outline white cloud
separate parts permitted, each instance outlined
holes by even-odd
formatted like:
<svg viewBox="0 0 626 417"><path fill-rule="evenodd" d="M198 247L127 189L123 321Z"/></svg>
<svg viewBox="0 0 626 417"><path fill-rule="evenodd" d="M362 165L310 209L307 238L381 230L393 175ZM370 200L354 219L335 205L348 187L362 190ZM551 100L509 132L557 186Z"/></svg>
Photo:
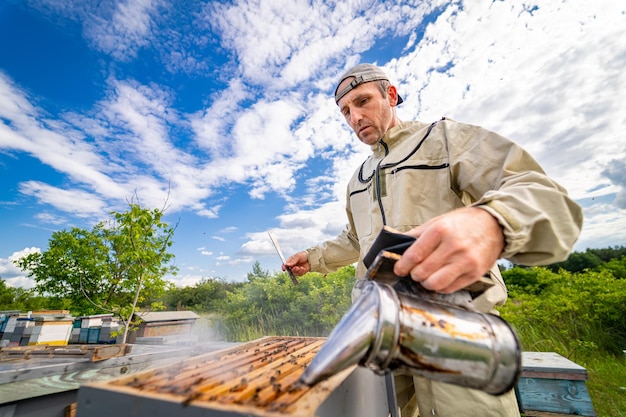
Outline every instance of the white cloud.
<svg viewBox="0 0 626 417"><path fill-rule="evenodd" d="M4 280L9 287L20 288L30 289L34 288L36 284L35 283L32 279L25 276L19 276L17 277L9 278Z"/></svg>
<svg viewBox="0 0 626 417"><path fill-rule="evenodd" d="M470 123L480 124L510 137L529 149L552 176L568 188L576 199L617 192L615 186L598 188L609 178L617 185L626 184L624 170L614 168L626 164L626 149L618 136L625 128L626 117L623 112L626 90L614 87L626 84L626 75L618 69L626 66L626 26L621 24L626 6L610 1L596 3L539 1L536 9L530 9L520 2L464 2L462 7L450 6L427 29L424 37L414 49L386 64L385 68L396 83L406 102L399 107L399 115L406 120L415 119L430 121L446 116ZM360 146L352 134L348 135L334 106L323 105L323 94L313 97L313 111L294 131L314 143L317 152L324 148L324 141L339 139L337 149L355 151L348 165L348 153L329 154L339 167L326 179L334 184L335 202L313 209L296 210L280 216L283 233L295 228L299 235L292 241L285 237L285 252L298 250L327 238L341 230L341 220L328 227L325 219L345 219L343 208L345 183L369 149ZM612 215L587 210L586 215L596 218L587 222L581 241L592 241L595 234L604 235L604 242L594 241L601 246L611 241L624 241L625 237L612 229L620 229L619 212ZM251 234L243 247L249 253L265 254L262 235ZM354 39L345 49L359 47ZM239 45L245 60L247 46ZM324 180L309 179L313 185Z"/></svg>
<svg viewBox="0 0 626 417"><path fill-rule="evenodd" d="M111 54L114 58L125 61L135 57L139 49L148 45L152 37L152 30L155 24L153 20L159 11L159 7L163 2L159 0L128 0L115 2L110 13L104 16L93 16L94 24L85 26L86 36L92 40L98 48L107 53Z"/></svg>
<svg viewBox="0 0 626 417"><path fill-rule="evenodd" d="M604 248L616 246L615 242L626 242L626 209L616 209L615 205L607 204L597 204L590 207L585 208L584 212L585 218L585 224L578 243L577 244L577 250L583 250L586 248Z"/></svg>
<svg viewBox="0 0 626 417"><path fill-rule="evenodd" d="M26 98L24 92L19 89L4 73L0 72L0 116L5 119L17 124L24 124L28 122L30 116L34 115L36 110ZM4 146L9 146L15 139L8 141L4 135L0 135L0 144Z"/></svg>
<svg viewBox="0 0 626 417"><path fill-rule="evenodd" d="M50 213L46 212L42 212L35 215L35 218L43 223L47 224L58 225L62 225L67 224L67 218L63 217Z"/></svg>
<svg viewBox="0 0 626 417"><path fill-rule="evenodd" d="M538 1L532 14L522 2L466 2L462 11L450 10L428 27L424 39L412 53L400 58L390 66L400 80L407 103L400 107L407 118L419 117L431 121L445 115L460 120L478 124L505 134L529 149L552 176L565 185L575 198L581 198L603 181L601 170L614 158L626 160L626 151L617 136L624 126L623 105L626 101L626 91L613 87L626 84L626 76L620 69L626 65L626 46L621 41L626 35L626 27L621 23L625 10L624 5L609 1L591 3ZM440 73L435 69L451 62L449 70Z"/></svg>
<svg viewBox="0 0 626 417"><path fill-rule="evenodd" d="M201 275L189 274L180 274L175 276L167 276L164 278L165 280L174 283L178 287L187 287L194 286L206 277Z"/></svg>
<svg viewBox="0 0 626 417"><path fill-rule="evenodd" d="M81 217L92 217L97 216L105 211L106 205L104 201L93 194L80 190L66 190L36 181L28 181L20 184L20 192L26 195L32 196L36 198L42 203L49 204L62 211L68 213Z"/></svg>
<svg viewBox="0 0 626 417"><path fill-rule="evenodd" d="M17 287L32 288L36 285L33 279L27 277L27 273L18 268L14 263L15 261L32 253L39 253L41 252L40 248L34 247L29 247L13 253L6 259L0 258L0 277L6 282L8 286Z"/></svg>
<svg viewBox="0 0 626 417"><path fill-rule="evenodd" d="M238 266L244 264L250 264L254 262L255 260L253 257L249 256L245 256L243 257L239 257L234 259L230 259L227 263L227 265L232 266Z"/></svg>
<svg viewBox="0 0 626 417"><path fill-rule="evenodd" d="M184 7L161 0L74 2L46 0L33 3L64 18L79 20L92 47L109 54L108 80L93 107L55 116L47 113L41 101L0 72L0 151L12 154L26 153L64 176L60 184L40 178L18 184L23 197L31 197L41 204L78 217L102 217L110 210L126 206L127 199L137 194L145 206L160 207L167 201L169 214L186 211L207 219L220 219L234 188L243 188L251 198L263 199L273 192L285 200L283 213L275 218L285 255L338 234L345 224L345 184L369 151L346 127L331 96L337 75L351 65L378 56L406 102L398 108L400 118L433 121L444 115L462 121L479 124L514 139L533 153L546 170L578 199L615 198L615 204L607 207L593 200L585 213L587 220L581 242L624 241L618 206L626 206L626 150L620 135L625 129L626 77L625 4L611 0L534 1L532 9L523 1L344 2L338 1L186 2ZM218 78L223 85L206 98L203 108L180 110L176 87L124 77L121 64L132 63L140 50L167 61L166 70ZM222 253L221 265L250 262L248 257L269 255L268 239L261 233L248 233L238 258ZM64 217L46 209L38 218L56 225ZM214 53L228 61L213 65L202 56ZM221 230L212 237L220 243L230 230ZM317 173L312 162L322 161L327 169Z"/></svg>
<svg viewBox="0 0 626 417"><path fill-rule="evenodd" d="M602 172L603 176L611 180L619 188L616 192L615 205L621 209L626 209L626 158L622 159L623 160L611 159L605 166L605 168ZM613 187L608 187L609 190ZM610 191L605 191L605 193L610 192ZM596 190L600 192L600 189Z"/></svg>
<svg viewBox="0 0 626 417"><path fill-rule="evenodd" d="M357 2L325 1L317 0L312 2L281 0L269 2L210 3L206 9L206 20L214 31L220 34L223 44L234 52L241 66L242 77L251 83L278 88L290 88L300 84L309 85L324 80L324 88L328 88L333 82L333 74L329 73L329 65L334 66L337 73L344 69L344 60L367 50L382 36L408 34L425 14L446 3L442 1L401 3L371 1Z"/></svg>

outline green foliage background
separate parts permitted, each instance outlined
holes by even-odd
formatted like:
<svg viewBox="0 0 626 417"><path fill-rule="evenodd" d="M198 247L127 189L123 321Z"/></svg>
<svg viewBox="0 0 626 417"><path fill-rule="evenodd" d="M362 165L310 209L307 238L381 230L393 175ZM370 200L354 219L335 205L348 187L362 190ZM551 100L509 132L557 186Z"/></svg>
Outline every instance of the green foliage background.
<svg viewBox="0 0 626 417"><path fill-rule="evenodd" d="M299 285L294 286L286 273L280 273L273 278L267 274L249 277L248 283L227 293L226 297L220 305L223 332L229 339L250 340L266 335L327 336L350 306L351 300L350 294L354 281L354 267L347 267L335 273L325 276L315 273L308 274L304 277L299 278Z"/></svg>
<svg viewBox="0 0 626 417"><path fill-rule="evenodd" d="M229 341L246 341L269 335L314 336L327 336L351 305L351 292L354 281L354 267L350 266L325 276L317 273L311 273L299 278L299 285L294 285L286 273L271 274L262 270L257 261L248 275L248 282L236 284L228 283L218 280L203 280L190 291L186 289L172 289L164 301L169 308L180 308L187 307L200 312L209 312L217 316L216 323L220 331Z"/></svg>
<svg viewBox="0 0 626 417"><path fill-rule="evenodd" d="M499 309L501 315L517 330L525 351L554 351L586 368L590 378L587 384L598 416L626 417L626 359L623 352L626 344L626 247L591 250L581 253L574 252L567 261L545 267L528 267L515 266L502 272L509 290L509 301ZM248 275L246 282L234 283L208 277L192 287L178 288L170 285L163 296L153 294L141 302L144 310L156 305L172 310L190 309L211 316L223 336L229 341L246 341L269 335L314 336L327 336L351 305L351 292L355 277L353 267L347 267L326 276L314 273L299 278L300 284L295 287L284 272L271 273L262 270L257 262ZM74 308L70 300L58 297L44 297L34 291L8 287L0 280L0 309L30 310L48 308Z"/></svg>
<svg viewBox="0 0 626 417"><path fill-rule="evenodd" d="M516 267L503 272L509 291L509 301L499 309L504 318L526 336L524 348L531 351L552 351L558 348L567 357L574 357L587 351L600 350L619 355L626 346L626 309L624 305L626 298L626 280L617 278L605 269L575 273L563 270L556 273L544 268L539 267L524 269Z"/></svg>
<svg viewBox="0 0 626 417"><path fill-rule="evenodd" d="M558 266L526 268L516 267L503 272L509 291L509 301L499 309L503 317L518 331L524 351L541 351L556 352L586 368L589 375L587 385L598 417L626 417L626 359L623 351L626 347L626 280L624 274L626 267L626 257L594 260L595 254L589 251L583 254L573 254L573 260ZM569 267L577 272L568 271L562 267Z"/></svg>

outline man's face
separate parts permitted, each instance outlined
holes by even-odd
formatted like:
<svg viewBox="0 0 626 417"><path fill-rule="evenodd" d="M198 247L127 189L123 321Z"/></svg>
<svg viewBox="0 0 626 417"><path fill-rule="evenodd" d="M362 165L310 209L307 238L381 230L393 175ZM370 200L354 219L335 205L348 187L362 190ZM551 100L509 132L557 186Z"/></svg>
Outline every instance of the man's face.
<svg viewBox="0 0 626 417"><path fill-rule="evenodd" d="M397 124L397 120L393 111L397 101L397 93L395 87L391 86L388 88L387 97L384 97L375 82L367 82L356 87L339 100L338 105L347 122L362 142L369 145L376 144L386 131ZM340 91L348 85L354 78L348 78L341 83L338 88Z"/></svg>

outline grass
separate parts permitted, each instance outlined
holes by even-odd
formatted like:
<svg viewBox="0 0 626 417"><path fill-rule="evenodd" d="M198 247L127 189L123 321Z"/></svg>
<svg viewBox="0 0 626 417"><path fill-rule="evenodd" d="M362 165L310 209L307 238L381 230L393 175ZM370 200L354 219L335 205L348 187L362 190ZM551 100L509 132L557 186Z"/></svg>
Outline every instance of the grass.
<svg viewBox="0 0 626 417"><path fill-rule="evenodd" d="M598 354L584 359L579 359L577 363L587 369L589 376L587 386L595 409L598 417L626 417L626 358L605 354Z"/></svg>

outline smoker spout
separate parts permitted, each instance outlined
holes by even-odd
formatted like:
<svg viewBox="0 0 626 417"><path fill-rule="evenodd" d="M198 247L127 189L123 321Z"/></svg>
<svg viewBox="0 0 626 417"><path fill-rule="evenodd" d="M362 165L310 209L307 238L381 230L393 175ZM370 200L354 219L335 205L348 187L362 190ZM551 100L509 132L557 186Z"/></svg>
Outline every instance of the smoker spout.
<svg viewBox="0 0 626 417"><path fill-rule="evenodd" d="M397 305L397 301L388 298L397 298L394 291L389 287L368 282L365 286L361 294L331 333L325 343L308 366L300 378L299 382L311 386L320 382L355 364L365 365L372 357L384 352L385 357L390 357L389 353L397 344L398 327L397 310L384 308L384 304Z"/></svg>

